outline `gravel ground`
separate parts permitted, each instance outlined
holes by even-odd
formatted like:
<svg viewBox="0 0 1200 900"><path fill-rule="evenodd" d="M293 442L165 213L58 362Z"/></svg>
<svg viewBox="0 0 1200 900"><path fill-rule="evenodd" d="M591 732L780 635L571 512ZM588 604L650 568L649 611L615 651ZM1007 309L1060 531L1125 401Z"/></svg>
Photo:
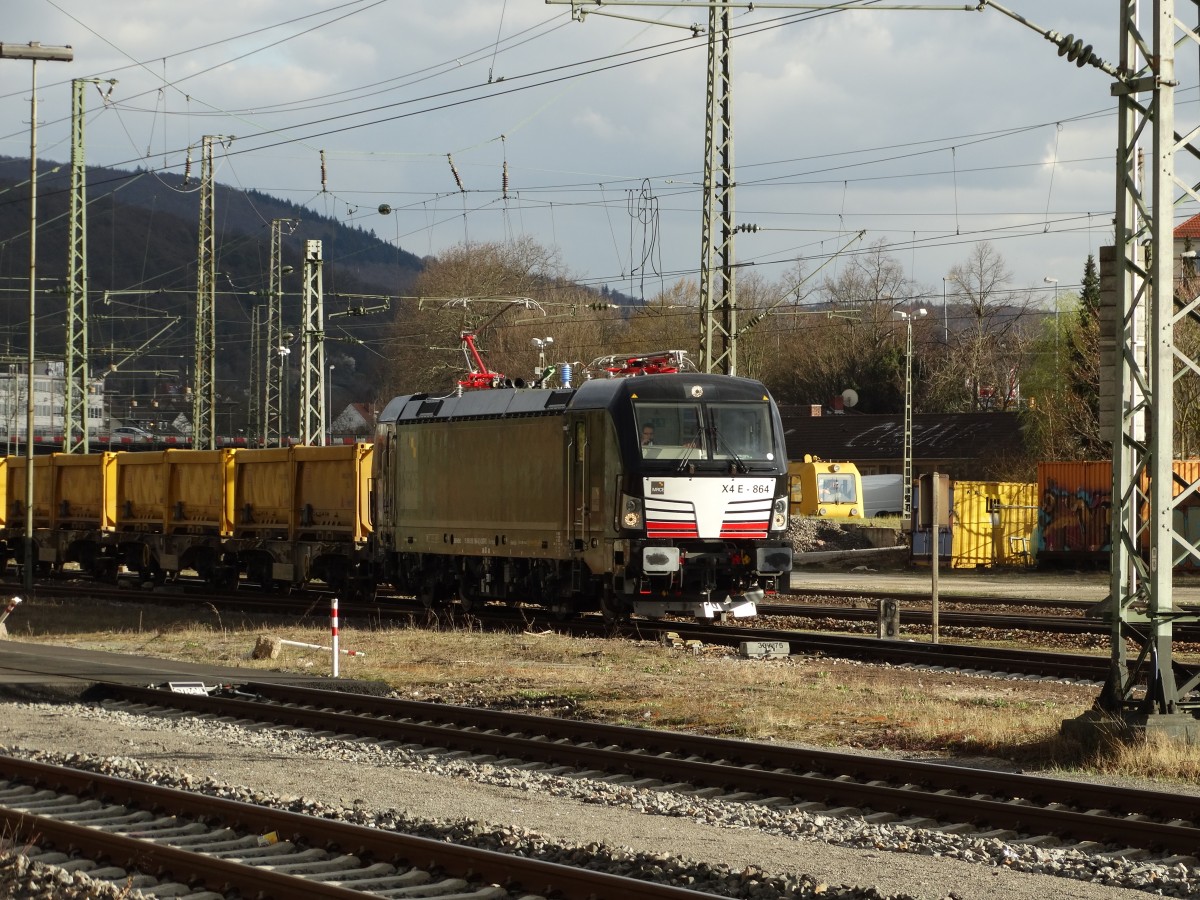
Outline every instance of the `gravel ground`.
<svg viewBox="0 0 1200 900"><path fill-rule="evenodd" d="M4 751L59 760L72 753L71 764L129 773L160 782L374 824L502 846L535 847L541 855L617 859L626 867L682 872L722 887L721 895L763 898L784 896L962 898L1115 900L1162 892L1174 896L1200 896L1200 870L1111 861L1081 854L863 822L712 800L457 761L433 759L370 745L241 728L223 723L135 716L77 704L9 703L4 708ZM87 888L59 884L44 897L88 897ZM34 889L8 893L0 883L0 897L34 898ZM724 865L715 871L692 860ZM1142 890L1108 886L1113 883L1135 885Z"/></svg>

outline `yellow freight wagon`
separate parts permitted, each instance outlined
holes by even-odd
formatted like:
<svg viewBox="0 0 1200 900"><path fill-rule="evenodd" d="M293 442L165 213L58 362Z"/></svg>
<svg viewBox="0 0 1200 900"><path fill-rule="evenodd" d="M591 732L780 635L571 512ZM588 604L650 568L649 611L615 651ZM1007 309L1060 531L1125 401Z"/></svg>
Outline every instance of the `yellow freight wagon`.
<svg viewBox="0 0 1200 900"><path fill-rule="evenodd" d="M165 454L168 518L165 533L183 532L191 534L231 535L233 528L233 450L166 450Z"/></svg>
<svg viewBox="0 0 1200 900"><path fill-rule="evenodd" d="M956 481L953 486L953 503L951 568L964 568L1027 565L1032 561L1034 529L1037 521L1037 485L1033 483Z"/></svg>
<svg viewBox="0 0 1200 900"><path fill-rule="evenodd" d="M370 489L372 445L364 443L320 447L299 446L292 449L295 462L295 492L294 505L298 515L298 527L295 539L350 541L360 543L368 539L370 531Z"/></svg>
<svg viewBox="0 0 1200 900"><path fill-rule="evenodd" d="M294 462L292 448L276 448L237 450L234 459L234 497L235 517L233 535L238 538L254 538L262 540L291 540L295 529L296 513L294 499Z"/></svg>
<svg viewBox="0 0 1200 900"><path fill-rule="evenodd" d="M9 528L21 529L25 526L27 458L23 456L9 456L6 496L7 524ZM54 502L51 473L52 459L50 455L34 457L33 529L45 529L50 527Z"/></svg>
<svg viewBox="0 0 1200 900"><path fill-rule="evenodd" d="M165 450L133 453L125 452L117 454L116 505L116 527L118 531L149 532L163 532L167 520Z"/></svg>
<svg viewBox="0 0 1200 900"><path fill-rule="evenodd" d="M371 444L358 443L349 445L242 450L235 451L232 497L235 520L233 533L241 564L248 580L267 588L274 586L282 590L318 579L348 597L372 589L368 571L366 543L370 533Z"/></svg>
<svg viewBox="0 0 1200 900"><path fill-rule="evenodd" d="M864 515L862 500L862 485L860 475L855 465L848 462L827 462L806 454L803 461L791 461L788 466L790 514L828 518L862 519Z"/></svg>
<svg viewBox="0 0 1200 900"><path fill-rule="evenodd" d="M52 454L53 483L52 488L53 508L51 512L51 528L64 529L111 531L115 525L116 502L115 486L116 470L116 454L112 452L83 454ZM41 474L35 467L35 474Z"/></svg>

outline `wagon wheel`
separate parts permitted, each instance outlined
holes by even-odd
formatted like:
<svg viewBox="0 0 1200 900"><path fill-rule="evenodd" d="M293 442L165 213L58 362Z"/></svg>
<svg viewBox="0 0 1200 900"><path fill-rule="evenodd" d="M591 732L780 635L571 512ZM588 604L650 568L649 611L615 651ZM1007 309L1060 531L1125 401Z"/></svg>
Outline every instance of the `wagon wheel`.
<svg viewBox="0 0 1200 900"><path fill-rule="evenodd" d="M468 578L464 578L460 583L458 595L458 602L463 613L470 613L475 610L481 605L479 599L477 591L467 585Z"/></svg>
<svg viewBox="0 0 1200 900"><path fill-rule="evenodd" d="M468 564L466 568L459 577L458 588L458 600L461 608L464 613L476 611L484 604L479 587L479 572L477 567Z"/></svg>
<svg viewBox="0 0 1200 900"><path fill-rule="evenodd" d="M138 574L139 582L144 586L159 586L165 583L166 579L166 573L154 563L152 565L138 568Z"/></svg>
<svg viewBox="0 0 1200 900"><path fill-rule="evenodd" d="M351 599L356 602L366 604L375 603L377 592L377 585L374 579L366 578L352 580L350 588Z"/></svg>
<svg viewBox="0 0 1200 900"><path fill-rule="evenodd" d="M617 595L609 586L601 591L600 600L600 608L604 621L609 624L622 624L629 621L631 614L631 608L629 604L624 598Z"/></svg>
<svg viewBox="0 0 1200 900"><path fill-rule="evenodd" d="M215 568L209 576L209 581L211 586L219 590L227 591L236 590L239 584L239 574L236 568L222 565Z"/></svg>
<svg viewBox="0 0 1200 900"><path fill-rule="evenodd" d="M445 601L438 590L438 584L435 578L431 577L425 579L421 582L417 592L417 599L421 602L425 609L429 610L443 605Z"/></svg>
<svg viewBox="0 0 1200 900"><path fill-rule="evenodd" d="M119 565L118 560L113 557L107 556L102 556L93 561L92 570L93 577L99 581L107 583L115 584Z"/></svg>

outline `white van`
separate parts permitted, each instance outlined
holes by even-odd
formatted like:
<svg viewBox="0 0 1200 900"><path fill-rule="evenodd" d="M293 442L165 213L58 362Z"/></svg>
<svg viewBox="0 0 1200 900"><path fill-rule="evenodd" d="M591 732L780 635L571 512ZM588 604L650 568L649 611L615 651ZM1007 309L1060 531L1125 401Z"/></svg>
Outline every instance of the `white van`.
<svg viewBox="0 0 1200 900"><path fill-rule="evenodd" d="M864 517L868 519L878 516L900 516L903 512L903 495L904 487L902 474L886 474L882 475L861 476Z"/></svg>

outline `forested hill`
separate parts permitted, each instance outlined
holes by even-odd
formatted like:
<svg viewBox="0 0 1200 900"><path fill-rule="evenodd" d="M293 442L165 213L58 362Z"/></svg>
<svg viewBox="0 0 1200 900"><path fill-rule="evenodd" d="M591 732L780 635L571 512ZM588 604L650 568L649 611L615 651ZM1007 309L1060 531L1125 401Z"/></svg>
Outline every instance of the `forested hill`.
<svg viewBox="0 0 1200 900"><path fill-rule="evenodd" d="M121 387L133 394L154 389L164 372L185 370L192 355L200 201L197 183L184 186L178 175L89 167L87 174L87 226L92 370L98 372L123 359L122 369L153 372ZM285 298L297 298L302 290L302 257L306 240L321 239L324 263L322 276L327 317L363 302L337 298L336 294L406 294L424 264L419 257L383 242L372 233L257 191L241 191L218 182L214 197L216 259L218 382L244 387L249 383L252 309L265 303L269 274L271 220L287 218L299 223L282 241L283 263L295 271L284 279ZM28 159L0 157L0 362L17 360L28 350ZM41 162L38 181L38 307L37 340L39 355L61 358L65 345L65 288L68 271L69 166ZM339 386L351 400L368 396L386 360L366 345L396 313L396 304L371 316L338 318L326 352L338 364ZM285 301L285 330L288 317L298 323L298 305ZM114 292L108 303L102 302L106 291Z"/></svg>
<svg viewBox="0 0 1200 900"><path fill-rule="evenodd" d="M185 187L178 175L89 167L87 173L89 265L93 291L194 286L198 236L199 192L195 177ZM373 233L257 191L241 191L218 182L215 191L217 270L227 272L237 281L266 279L271 220L282 217L298 221L296 231L284 239L284 263L299 268L305 240L322 240L327 282L334 278L333 290L352 290L336 280L352 279L379 292L395 292L409 284L422 265L419 257L379 240ZM68 164L38 163L39 276L61 278L66 274L66 246L70 175ZM29 210L27 200L28 160L0 156L0 277L23 276L27 271Z"/></svg>

